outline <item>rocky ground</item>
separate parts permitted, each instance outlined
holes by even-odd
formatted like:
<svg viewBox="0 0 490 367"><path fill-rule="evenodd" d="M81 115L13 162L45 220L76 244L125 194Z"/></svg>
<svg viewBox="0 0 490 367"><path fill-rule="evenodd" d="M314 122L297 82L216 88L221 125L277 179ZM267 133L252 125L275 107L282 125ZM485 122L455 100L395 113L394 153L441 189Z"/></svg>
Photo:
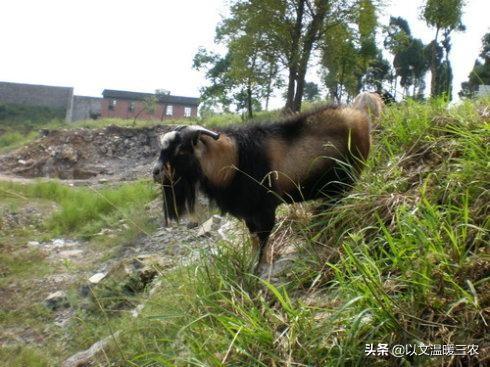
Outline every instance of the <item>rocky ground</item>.
<svg viewBox="0 0 490 367"><path fill-rule="evenodd" d="M76 319L80 310L93 308L100 301L93 295L122 292L141 295L136 303L115 304L111 301L102 307L129 310L136 317L144 306L146 291L158 288L155 277L174 267L191 263L204 253L208 256L215 251L220 240L243 243L248 237L248 233L240 222L232 218L213 215L203 199L200 218L175 223L168 227L159 227L154 233L142 233L132 240L121 245L110 244L110 250L103 249L95 240L88 242L79 238L47 237L35 231L39 224L58 209L55 202L28 200L19 205L12 206L7 203L0 203L0 229L6 242L2 244L2 251L13 252L20 259L29 259L36 268L30 276L27 268L25 280L20 277L0 287L0 305L5 312L14 313L24 307L35 318L46 318L39 326L8 324L0 331L0 346L42 345L52 332L62 333ZM42 137L24 147L0 156L0 180L27 184L33 180L57 178L68 184L98 186L121 181L129 181L147 176L158 151L158 136L170 127L126 128L110 126L103 129L77 129L44 131ZM65 360L65 366L85 365L107 342L103 339ZM105 243L118 242L124 230L133 224L122 219L115 228L104 228L96 235ZM294 249L294 245L286 249L274 249L284 255L266 275L272 276L283 270ZM162 224L161 202L158 198L147 206L147 215ZM0 277L7 277L11 269L0 267Z"/></svg>
<svg viewBox="0 0 490 367"><path fill-rule="evenodd" d="M17 150L8 153L0 157L0 174L7 176L18 176L26 178L41 177L80 180L129 180L142 177L148 174L149 169L158 152L158 136L168 130L170 126L159 126L140 128L128 128L112 125L102 129L76 129L42 130L42 137Z"/></svg>

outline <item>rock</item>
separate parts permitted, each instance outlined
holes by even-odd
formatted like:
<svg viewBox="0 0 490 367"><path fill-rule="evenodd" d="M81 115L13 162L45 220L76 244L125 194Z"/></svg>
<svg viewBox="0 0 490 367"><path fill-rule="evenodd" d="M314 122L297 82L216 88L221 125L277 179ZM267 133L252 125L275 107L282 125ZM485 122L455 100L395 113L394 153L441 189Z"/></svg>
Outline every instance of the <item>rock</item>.
<svg viewBox="0 0 490 367"><path fill-rule="evenodd" d="M114 281L130 291L135 292L143 290L162 270L173 266L172 261L166 258L161 257L157 255L140 255L132 258L123 260L112 267L106 275L108 279Z"/></svg>
<svg viewBox="0 0 490 367"><path fill-rule="evenodd" d="M58 248L66 246L65 245L65 240L63 239L55 239L53 240L52 241L52 245L54 248Z"/></svg>
<svg viewBox="0 0 490 367"><path fill-rule="evenodd" d="M107 273L103 273L99 272L91 276L88 280L89 282L93 284L97 284L106 277Z"/></svg>
<svg viewBox="0 0 490 367"><path fill-rule="evenodd" d="M218 230L222 221L222 218L218 215L213 215L213 216L202 224L199 228L197 234L199 236L207 236L211 234L211 232L216 231Z"/></svg>
<svg viewBox="0 0 490 367"><path fill-rule="evenodd" d="M67 160L74 163L78 161L78 153L73 147L73 146L65 144L61 147L60 154L60 158L63 159Z"/></svg>
<svg viewBox="0 0 490 367"><path fill-rule="evenodd" d="M69 304L66 293L63 291L56 291L56 292L49 294L43 302L43 303L48 309L52 310L56 310L62 308L68 307L70 305Z"/></svg>
<svg viewBox="0 0 490 367"><path fill-rule="evenodd" d="M199 225L198 222L194 221L189 221L191 222L188 222L186 226L188 230L189 229L195 228Z"/></svg>
<svg viewBox="0 0 490 367"><path fill-rule="evenodd" d="M37 241L28 241L27 245L33 247L39 247L40 245L41 244Z"/></svg>
<svg viewBox="0 0 490 367"><path fill-rule="evenodd" d="M144 304L141 304L139 305L135 308L132 310L131 309L131 314L134 318L138 317L142 310L143 310L144 306Z"/></svg>
<svg viewBox="0 0 490 367"><path fill-rule="evenodd" d="M68 258L81 256L83 253L83 251L79 249L76 249L72 250L68 250L60 251L58 255L61 258Z"/></svg>
<svg viewBox="0 0 490 367"><path fill-rule="evenodd" d="M91 365L90 361L100 352L107 346L110 341L118 337L121 331L117 331L114 335L111 335L95 343L89 348L86 350L79 352L74 355L70 357L62 363L62 367L78 367Z"/></svg>
<svg viewBox="0 0 490 367"><path fill-rule="evenodd" d="M114 232L114 230L107 228L102 228L104 229L100 229L102 230L95 235L99 235L102 236L104 235L108 235Z"/></svg>

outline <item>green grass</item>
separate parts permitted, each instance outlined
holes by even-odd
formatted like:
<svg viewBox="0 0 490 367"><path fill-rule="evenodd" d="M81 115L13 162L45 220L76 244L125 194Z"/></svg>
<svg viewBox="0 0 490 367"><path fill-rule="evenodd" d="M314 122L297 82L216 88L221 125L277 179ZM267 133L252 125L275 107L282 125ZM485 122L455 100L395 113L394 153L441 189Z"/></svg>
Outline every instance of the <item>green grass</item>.
<svg viewBox="0 0 490 367"><path fill-rule="evenodd" d="M98 189L83 187L71 187L56 181L21 184L0 182L0 215L20 218L21 222L7 225L0 230L0 287L2 296L0 302L0 323L2 327L2 336L9 344L0 346L0 365L17 366L59 366L64 359L104 337L113 324L116 330L130 318L127 307L132 307L141 302L141 294L128 295L118 284L105 285L96 292L97 300L80 296L80 286L86 283L87 276L107 260L112 259L119 249L133 243L134 239L155 229L156 223L148 214L147 204L156 197L157 192L152 183L141 181ZM26 245L29 240L48 241L57 237L81 239L80 246L89 246L88 257L79 262L52 260L45 251ZM69 302L75 314L66 326L55 325L57 313L46 309L42 304L43 299L57 288L67 291ZM75 278L67 284L51 282L45 277L56 274L69 274ZM111 235L96 235L103 227L115 230ZM35 221L33 212L40 213L40 220ZM117 305L123 305L125 309L120 309Z"/></svg>
<svg viewBox="0 0 490 367"><path fill-rule="evenodd" d="M147 181L140 181L133 183L122 184L118 187L98 189L85 187L73 188L55 181L39 182L32 184L24 184L0 182L0 198L20 197L26 200L32 198L52 200L61 207L46 221L46 227L53 235L66 234L77 234L89 238L105 227L109 227L118 220L130 218L138 218L138 210L144 210L144 206L157 196L156 186ZM132 223L138 227L138 223L131 219Z"/></svg>
<svg viewBox="0 0 490 367"><path fill-rule="evenodd" d="M319 214L309 224L291 223L304 242L300 255L286 274L273 284L251 275L253 265L248 242L235 248L222 243L218 254L207 254L195 264L166 274L161 278L163 285L150 300L141 318L125 326L110 356L112 363L145 366L359 366L418 366L448 364L450 358L417 356L404 358L366 356L365 344L476 344L480 346L480 359L489 357L483 353L490 302L488 236L489 223L490 181L490 131L488 123L477 111L489 101L469 102L448 109L443 101L437 100L426 104L412 102L387 109L379 130L374 133L374 148L366 169L353 191L334 208ZM476 365L476 357L454 357L463 365ZM286 217L282 221L295 221Z"/></svg>
<svg viewBox="0 0 490 367"><path fill-rule="evenodd" d="M17 148L35 139L39 136L37 130L48 126L52 128L57 128L63 125L64 117L64 111L45 107L37 107L17 105L0 103L0 153Z"/></svg>

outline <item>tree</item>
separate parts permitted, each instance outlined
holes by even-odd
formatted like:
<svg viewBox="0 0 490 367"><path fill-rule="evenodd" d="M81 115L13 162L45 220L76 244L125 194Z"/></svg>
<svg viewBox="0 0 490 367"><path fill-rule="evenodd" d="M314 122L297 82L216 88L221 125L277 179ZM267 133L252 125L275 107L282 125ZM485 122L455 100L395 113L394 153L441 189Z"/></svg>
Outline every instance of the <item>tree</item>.
<svg viewBox="0 0 490 367"><path fill-rule="evenodd" d="M367 0L234 0L232 4L229 17L223 21L218 29L219 35L231 39L237 39L245 35L257 35L260 42L255 50L258 55L259 60L265 60L267 55L277 62L276 66L286 72L287 76L286 87L286 110L300 111L305 87L305 76L314 51L319 48L319 42L327 30L341 19L348 18L353 9L359 8L359 2L372 2Z"/></svg>
<svg viewBox="0 0 490 367"><path fill-rule="evenodd" d="M325 33L323 40L323 45L324 51L322 57L322 64L327 70L324 74L324 82L330 93L332 99L340 103L343 94L354 95L358 89L358 80L356 74L356 70L358 66L358 54L354 42L354 30L344 23L337 23L329 28L329 31Z"/></svg>
<svg viewBox="0 0 490 367"><path fill-rule="evenodd" d="M410 28L407 21L400 17L391 17L388 27L385 30L386 36L384 41L384 45L394 56L393 65L395 69L395 91L396 89L396 78L400 77L400 85L404 88L406 97L410 95L410 87L413 86L412 95L415 97L421 97L425 88L425 76L429 66L426 52L427 48L420 39L412 37Z"/></svg>
<svg viewBox="0 0 490 367"><path fill-rule="evenodd" d="M157 106L158 101L156 96L155 95L152 95L148 96L143 99L142 108L138 111L134 117L133 124L134 126L136 123L136 121L143 112L145 112L151 115L154 114Z"/></svg>
<svg viewBox="0 0 490 367"><path fill-rule="evenodd" d="M464 0L426 0L424 7L423 16L428 26L432 27L436 30L434 39L429 45L431 80L431 96L436 96L446 93L449 98L451 94L452 74L449 59L449 54L451 46L450 35L455 30L463 32L465 28L461 20L463 7L465 3ZM444 62L442 61L444 57L439 57L440 52L439 47L442 47L445 58ZM443 38L441 46L439 43L439 34L443 30Z"/></svg>
<svg viewBox="0 0 490 367"><path fill-rule="evenodd" d="M374 82L373 77L378 76L377 72L382 58L375 41L375 33L377 25L376 6L372 0L359 0L352 5L349 12L342 17L330 21L326 28L321 41L322 57L322 64L327 70L324 74L324 81L333 99L339 102L345 97L349 99L358 93L361 88L370 86Z"/></svg>
<svg viewBox="0 0 490 367"><path fill-rule="evenodd" d="M319 99L320 97L320 93L319 88L317 84L313 82L307 82L305 83L303 100L311 102Z"/></svg>
<svg viewBox="0 0 490 367"><path fill-rule="evenodd" d="M482 39L482 49L479 55L479 59L476 59L473 68L468 77L468 81L463 82L461 85L462 89L458 94L462 97L473 97L478 89L478 85L490 85L490 33L486 33Z"/></svg>
<svg viewBox="0 0 490 367"><path fill-rule="evenodd" d="M374 89L380 92L383 90L383 83L386 82L391 83L393 78L392 75L392 69L390 63L385 59L384 59L382 54L379 50L376 58L372 61L366 71L362 84L365 89Z"/></svg>
<svg viewBox="0 0 490 367"><path fill-rule="evenodd" d="M230 60L230 55L228 54L223 57L217 54L208 51L203 48L200 48L194 57L193 64L193 68L197 70L206 69L206 79L210 80L210 85L201 88L201 97L202 103L201 108L206 109L212 109L214 106L220 108L226 112L229 112L229 107L233 101L230 92L233 87L233 83L229 76Z"/></svg>
<svg viewBox="0 0 490 367"><path fill-rule="evenodd" d="M206 77L211 81L211 85L202 89L202 98L207 104L206 109L213 105L220 105L224 110L228 110L231 102L237 107L237 111L245 110L249 118L253 117L253 112L261 109L260 100L265 98L265 105L267 109L269 100L274 89L281 85L281 79L278 75L279 70L278 63L275 53L267 45L267 40L255 17L247 18L250 14L244 11L244 2L237 2L231 7L233 15L218 25L216 32L216 41L227 47L227 54L223 57L201 48L194 58L194 67L198 70L207 69Z"/></svg>

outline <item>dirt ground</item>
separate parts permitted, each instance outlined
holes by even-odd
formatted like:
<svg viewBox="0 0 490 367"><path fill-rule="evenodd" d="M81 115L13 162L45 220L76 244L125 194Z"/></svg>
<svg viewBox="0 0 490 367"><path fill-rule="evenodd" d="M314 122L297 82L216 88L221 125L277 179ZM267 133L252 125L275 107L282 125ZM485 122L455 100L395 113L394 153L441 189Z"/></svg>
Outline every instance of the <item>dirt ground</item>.
<svg viewBox="0 0 490 367"><path fill-rule="evenodd" d="M111 125L103 129L77 129L43 130L42 137L21 148L0 156L0 174L5 178L10 177L36 178L34 177L57 178L68 180L88 180L95 181L99 180L122 181L131 180L148 175L152 163L158 152L158 136L169 130L170 126L160 126L140 128L128 128Z"/></svg>

